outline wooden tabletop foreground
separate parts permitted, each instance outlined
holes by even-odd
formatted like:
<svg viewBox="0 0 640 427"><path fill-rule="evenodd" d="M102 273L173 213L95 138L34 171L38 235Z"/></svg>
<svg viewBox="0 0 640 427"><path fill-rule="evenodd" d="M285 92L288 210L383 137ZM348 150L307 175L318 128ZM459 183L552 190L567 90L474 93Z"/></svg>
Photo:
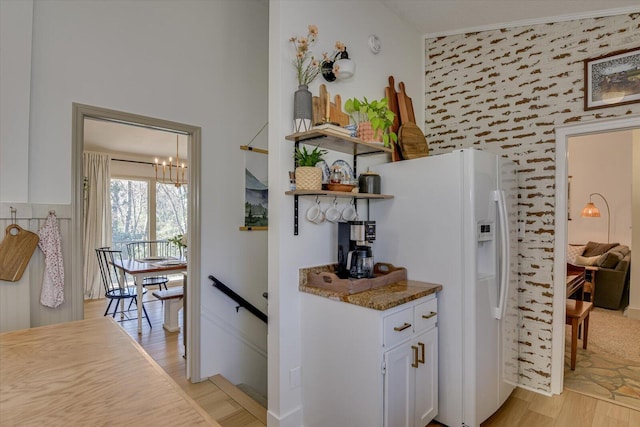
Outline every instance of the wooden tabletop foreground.
<svg viewBox="0 0 640 427"><path fill-rule="evenodd" d="M219 425L190 398L142 349L132 338L109 317L65 323L0 334L0 425L152 425L175 426Z"/></svg>

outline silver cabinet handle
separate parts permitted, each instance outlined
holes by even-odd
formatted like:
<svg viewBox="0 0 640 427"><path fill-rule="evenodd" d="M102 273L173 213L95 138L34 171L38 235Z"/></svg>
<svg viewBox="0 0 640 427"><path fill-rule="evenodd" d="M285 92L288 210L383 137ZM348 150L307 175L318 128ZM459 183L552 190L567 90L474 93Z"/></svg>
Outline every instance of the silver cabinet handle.
<svg viewBox="0 0 640 427"><path fill-rule="evenodd" d="M422 318L427 319L429 319L437 315L437 312L433 312L433 311L428 314L424 314L423 313Z"/></svg>

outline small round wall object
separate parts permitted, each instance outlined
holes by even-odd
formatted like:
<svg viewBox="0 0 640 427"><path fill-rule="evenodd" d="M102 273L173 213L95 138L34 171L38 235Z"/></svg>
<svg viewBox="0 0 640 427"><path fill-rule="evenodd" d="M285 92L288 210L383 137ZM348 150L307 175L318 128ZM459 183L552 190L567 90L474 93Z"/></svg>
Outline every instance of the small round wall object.
<svg viewBox="0 0 640 427"><path fill-rule="evenodd" d="M374 35L370 35L368 39L368 43L371 50L374 54L376 54L380 52L381 48L381 44L379 39L378 36Z"/></svg>

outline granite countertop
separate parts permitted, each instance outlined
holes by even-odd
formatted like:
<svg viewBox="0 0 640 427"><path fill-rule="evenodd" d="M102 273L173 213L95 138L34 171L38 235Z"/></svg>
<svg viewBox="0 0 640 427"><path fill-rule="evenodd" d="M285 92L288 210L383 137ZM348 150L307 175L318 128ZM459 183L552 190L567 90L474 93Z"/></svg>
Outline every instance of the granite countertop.
<svg viewBox="0 0 640 427"><path fill-rule="evenodd" d="M312 271L316 272L321 271L331 271L334 266L323 266L304 269L300 269L300 278L299 291L324 297L334 300L356 305L372 309L383 311L425 296L436 293L442 289L441 285L418 281L410 280L403 280L361 292L351 294L329 290L307 285L307 272Z"/></svg>

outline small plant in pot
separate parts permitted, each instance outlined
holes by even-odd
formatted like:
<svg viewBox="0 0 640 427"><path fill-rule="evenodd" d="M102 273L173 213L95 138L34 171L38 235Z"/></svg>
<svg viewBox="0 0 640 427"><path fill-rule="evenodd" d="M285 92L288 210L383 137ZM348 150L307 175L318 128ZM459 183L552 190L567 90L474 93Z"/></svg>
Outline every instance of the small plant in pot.
<svg viewBox="0 0 640 427"><path fill-rule="evenodd" d="M395 115L388 107L388 101L385 97L379 100L369 101L364 96L362 100L355 98L348 99L345 103L344 109L358 125L358 137L364 141L371 142L382 141L385 147L391 147L391 141L397 142L397 135L389 130L393 123Z"/></svg>
<svg viewBox="0 0 640 427"><path fill-rule="evenodd" d="M314 165L323 160L323 156L329 151L321 149L317 146L310 152L305 145L301 148L297 146L294 152L294 156L297 166L295 171L296 189L301 190L322 190L322 169Z"/></svg>

